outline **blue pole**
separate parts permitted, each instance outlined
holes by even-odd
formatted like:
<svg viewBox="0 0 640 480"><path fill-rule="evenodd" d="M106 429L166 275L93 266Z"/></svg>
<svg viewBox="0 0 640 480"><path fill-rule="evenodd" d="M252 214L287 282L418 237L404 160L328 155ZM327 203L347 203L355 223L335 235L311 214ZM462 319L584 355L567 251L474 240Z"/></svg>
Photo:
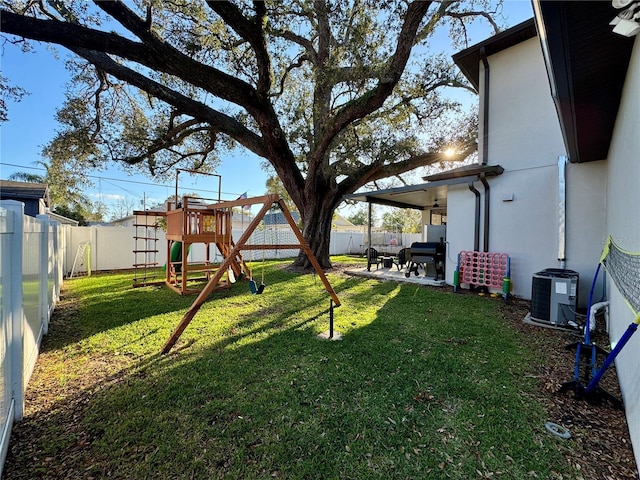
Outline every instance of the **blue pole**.
<svg viewBox="0 0 640 480"><path fill-rule="evenodd" d="M638 324L634 322L635 323L631 323L612 351L607 356L601 367L585 389L585 393L588 393L595 388L606 371L628 341L638 328Z"/></svg>
<svg viewBox="0 0 640 480"><path fill-rule="evenodd" d="M576 350L574 368L574 379L576 383L576 386L579 382L580 376L580 367L581 351L581 347L584 345L580 342L578 342L576 346Z"/></svg>
<svg viewBox="0 0 640 480"><path fill-rule="evenodd" d="M575 362L574 367L574 380L577 386L580 381L580 364L582 352L581 351L582 347L591 347L590 336L590 312L593 301L593 296L597 279L600 271L601 265L599 262L596 271L594 275L589 295L585 327L585 339L584 343L578 342L576 346ZM591 353L590 365L592 372L595 372L596 366L596 351L593 347Z"/></svg>

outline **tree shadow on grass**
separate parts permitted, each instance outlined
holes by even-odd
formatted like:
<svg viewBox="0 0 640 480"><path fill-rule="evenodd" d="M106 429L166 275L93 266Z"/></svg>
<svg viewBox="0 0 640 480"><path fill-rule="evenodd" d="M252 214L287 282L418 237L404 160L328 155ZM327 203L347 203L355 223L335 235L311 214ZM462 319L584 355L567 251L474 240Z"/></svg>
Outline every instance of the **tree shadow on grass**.
<svg viewBox="0 0 640 480"><path fill-rule="evenodd" d="M100 376L100 370L87 370L82 389L69 387L66 395L47 391L49 399L15 428L5 470L6 478L215 478L471 478L488 465L511 478L523 478L535 470L540 478L549 478L550 468L561 471L548 449L554 441L532 434L525 414L519 424L504 426L505 418L492 417L493 425L483 422L478 398L486 382L508 382L510 378L488 368L476 373L477 389L468 405L458 392L464 368L455 366L455 361L475 363L486 347L470 342L449 342L447 335L425 325L425 316L442 314L435 302L449 299L422 287L372 284L373 296L360 292L360 282L337 284L353 309L368 307L371 300L377 302L339 342L323 342L314 337L325 310L325 295L312 295L311 302L300 302L300 292L273 292L279 303L274 314L273 298L266 294L263 305L237 322L235 333L231 328L221 336L202 336L195 345L187 340L166 356L150 350L143 358L113 357L113 345L92 353L85 366L90 369L96 365L92 358L106 359L119 369L116 374ZM36 368L36 384L56 371L57 366L48 364ZM452 351L447 359L435 355L428 346L443 343ZM484 430L499 431L503 425L505 436L485 443ZM476 408L470 420L455 423L466 408ZM511 403L507 393L494 402L497 410ZM513 431L524 432L522 444L510 445ZM444 374L438 372L443 362L449 362ZM474 323L474 315L459 320ZM542 457L543 467L531 461ZM233 301L249 301L238 296Z"/></svg>

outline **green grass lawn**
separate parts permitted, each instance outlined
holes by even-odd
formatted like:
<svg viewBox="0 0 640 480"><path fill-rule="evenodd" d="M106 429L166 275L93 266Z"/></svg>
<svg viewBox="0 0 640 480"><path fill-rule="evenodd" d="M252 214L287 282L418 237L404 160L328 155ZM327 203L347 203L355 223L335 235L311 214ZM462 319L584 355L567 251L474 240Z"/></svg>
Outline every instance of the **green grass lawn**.
<svg viewBox="0 0 640 480"><path fill-rule="evenodd" d="M159 350L195 297L182 297L164 287L131 288L132 274L95 275L66 282L65 296L77 303L77 310L52 321L34 388L62 391L33 416L39 417L40 438L33 447L30 478L186 478L315 478L319 479L402 478L570 478L567 463L558 450L558 439L544 432L545 412L530 394L539 387L530 374L537 354L528 347L526 339L498 314L501 301L408 285L328 274L343 304L335 310L335 328L344 336L341 341L321 341L315 336L328 329L329 298L317 276L293 274L283 269L289 262L266 262L264 294L251 295L246 283L237 283L231 290L215 292L198 313L170 354L160 357ZM69 416L74 411L69 425L54 420L56 416Z"/></svg>

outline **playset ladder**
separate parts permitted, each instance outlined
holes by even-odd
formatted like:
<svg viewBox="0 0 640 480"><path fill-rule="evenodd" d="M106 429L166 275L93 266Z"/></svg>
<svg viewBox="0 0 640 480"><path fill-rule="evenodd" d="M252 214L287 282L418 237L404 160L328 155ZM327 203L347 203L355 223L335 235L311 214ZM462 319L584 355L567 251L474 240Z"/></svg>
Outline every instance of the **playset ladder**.
<svg viewBox="0 0 640 480"><path fill-rule="evenodd" d="M158 244L159 239L158 234L160 227L157 221L159 217L163 216L163 212L141 211L135 211L135 224L134 247L133 251L134 255L134 261L133 265L134 271L133 286L138 287L165 283L163 279L158 277L159 264L157 254L159 253Z"/></svg>

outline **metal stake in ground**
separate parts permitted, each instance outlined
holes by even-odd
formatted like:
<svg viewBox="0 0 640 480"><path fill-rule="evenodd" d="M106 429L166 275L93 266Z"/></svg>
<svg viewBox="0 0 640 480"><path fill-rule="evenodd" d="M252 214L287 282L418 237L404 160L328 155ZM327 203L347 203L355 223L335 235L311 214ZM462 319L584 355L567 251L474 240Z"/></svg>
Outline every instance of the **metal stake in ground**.
<svg viewBox="0 0 640 480"><path fill-rule="evenodd" d="M330 299L329 318L329 330L322 333L318 335L318 339L329 340L334 340L332 341L342 340L342 335L338 332L334 332L334 304L333 299Z"/></svg>

